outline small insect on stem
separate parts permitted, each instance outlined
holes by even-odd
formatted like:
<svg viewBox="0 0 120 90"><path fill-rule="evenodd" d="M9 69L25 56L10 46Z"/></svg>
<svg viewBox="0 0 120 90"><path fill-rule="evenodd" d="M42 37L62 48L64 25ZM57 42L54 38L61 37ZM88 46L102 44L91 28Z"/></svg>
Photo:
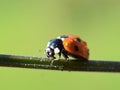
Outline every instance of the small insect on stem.
<svg viewBox="0 0 120 90"><path fill-rule="evenodd" d="M87 43L81 39L77 36L71 35L62 35L64 36L60 36L56 38L49 41L46 48L45 52L47 57L49 58L56 59L55 54L58 54L58 59L62 58L61 57L61 53L67 62L69 59L68 55L69 56L71 56L75 58L82 58L82 60L88 61L89 55L89 49L87 47ZM51 62L51 66L53 64L54 60Z"/></svg>

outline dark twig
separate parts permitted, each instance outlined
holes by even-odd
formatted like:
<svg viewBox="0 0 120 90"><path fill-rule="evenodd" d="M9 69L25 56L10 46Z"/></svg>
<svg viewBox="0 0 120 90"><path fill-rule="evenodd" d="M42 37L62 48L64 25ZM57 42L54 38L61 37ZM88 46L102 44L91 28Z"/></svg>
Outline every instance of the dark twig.
<svg viewBox="0 0 120 90"><path fill-rule="evenodd" d="M50 66L51 60L49 60L46 58L37 57L29 56L24 56L8 55L4 55L0 54L0 66L11 67L16 67L27 68L42 69L57 70L75 71L89 71L104 72L120 72L120 62L110 61L90 60L85 62L78 60L71 60L67 62L64 60L62 60L54 61L52 66L51 64Z"/></svg>

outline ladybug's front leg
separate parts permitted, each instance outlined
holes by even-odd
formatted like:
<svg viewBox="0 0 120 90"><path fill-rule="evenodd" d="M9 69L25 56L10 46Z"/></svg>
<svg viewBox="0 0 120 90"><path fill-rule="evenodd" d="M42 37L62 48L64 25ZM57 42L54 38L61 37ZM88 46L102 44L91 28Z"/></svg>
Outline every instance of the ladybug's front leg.
<svg viewBox="0 0 120 90"><path fill-rule="evenodd" d="M58 53L58 57L53 59L54 60L59 60L61 56L61 53Z"/></svg>
<svg viewBox="0 0 120 90"><path fill-rule="evenodd" d="M61 52L59 53L58 54L58 58L55 58L51 61L50 66L53 66L53 64L55 60L59 60L61 56Z"/></svg>

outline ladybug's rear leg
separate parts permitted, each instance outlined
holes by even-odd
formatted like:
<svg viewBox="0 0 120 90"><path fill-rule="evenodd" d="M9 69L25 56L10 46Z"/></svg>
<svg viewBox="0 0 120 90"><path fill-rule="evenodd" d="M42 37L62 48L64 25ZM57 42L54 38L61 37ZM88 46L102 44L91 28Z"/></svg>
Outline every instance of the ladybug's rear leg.
<svg viewBox="0 0 120 90"><path fill-rule="evenodd" d="M62 52L58 53L58 61L61 57L61 53Z"/></svg>
<svg viewBox="0 0 120 90"><path fill-rule="evenodd" d="M68 58L67 52L63 51L62 52L63 56L67 62L68 60L69 62L69 56Z"/></svg>

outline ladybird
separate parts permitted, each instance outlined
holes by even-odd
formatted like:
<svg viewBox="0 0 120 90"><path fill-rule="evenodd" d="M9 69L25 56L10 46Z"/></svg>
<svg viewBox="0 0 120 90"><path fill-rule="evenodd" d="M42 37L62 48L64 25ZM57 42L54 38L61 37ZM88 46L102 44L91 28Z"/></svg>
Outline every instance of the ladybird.
<svg viewBox="0 0 120 90"><path fill-rule="evenodd" d="M56 59L55 54L58 54L58 59L60 59L61 55L62 54L66 61L67 60L68 62L69 58L68 56L71 56L75 58L79 58L77 59L88 61L89 55L89 50L87 46L87 43L77 36L73 35L62 35L64 36L60 36L56 38L49 41L46 48L45 52L47 57L49 58Z"/></svg>

